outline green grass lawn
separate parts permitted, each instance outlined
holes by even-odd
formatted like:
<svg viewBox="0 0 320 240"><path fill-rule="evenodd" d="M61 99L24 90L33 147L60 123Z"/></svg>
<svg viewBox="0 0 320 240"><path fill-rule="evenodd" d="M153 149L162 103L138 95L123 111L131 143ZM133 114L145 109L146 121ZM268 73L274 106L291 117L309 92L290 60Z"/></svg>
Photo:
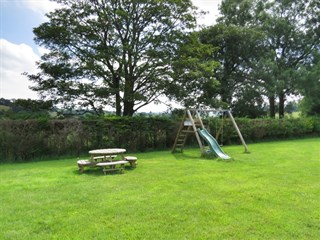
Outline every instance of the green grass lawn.
<svg viewBox="0 0 320 240"><path fill-rule="evenodd" d="M104 175L100 169L90 170L83 174L78 173L75 159L69 159L17 164L0 164L0 239L169 239L320 239L320 138L253 144L249 146L250 154L243 154L243 146L224 147L225 152L233 157L233 161L209 160L200 158L200 149L186 149L183 154L172 154L168 151L135 154L139 159L137 168L133 170L127 169L124 174L112 174Z"/></svg>

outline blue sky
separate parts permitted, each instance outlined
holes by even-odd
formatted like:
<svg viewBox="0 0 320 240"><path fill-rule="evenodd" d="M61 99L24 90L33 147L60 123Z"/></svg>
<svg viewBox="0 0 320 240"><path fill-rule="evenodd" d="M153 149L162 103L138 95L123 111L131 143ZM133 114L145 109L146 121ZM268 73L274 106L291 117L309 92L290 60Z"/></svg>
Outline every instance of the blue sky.
<svg viewBox="0 0 320 240"><path fill-rule="evenodd" d="M23 72L34 73L37 71L35 63L46 50L35 44L33 40L34 36L32 30L42 23L46 21L45 14L54 9L58 5L48 0L0 0L0 98L14 99L23 98L30 98L34 99L38 98L37 94L29 89L30 83L26 77L22 75ZM213 25L218 14L218 5L222 0L193 0L194 4L202 10L209 11L208 15L198 21L202 24Z"/></svg>
<svg viewBox="0 0 320 240"><path fill-rule="evenodd" d="M24 43L30 45L34 45L33 38L32 28L38 25L43 21L43 17L39 14L35 14L32 10L21 4L16 3L12 2L12 3L5 2L1 4L1 24L2 22L1 31L1 37L6 39L13 43L18 44Z"/></svg>

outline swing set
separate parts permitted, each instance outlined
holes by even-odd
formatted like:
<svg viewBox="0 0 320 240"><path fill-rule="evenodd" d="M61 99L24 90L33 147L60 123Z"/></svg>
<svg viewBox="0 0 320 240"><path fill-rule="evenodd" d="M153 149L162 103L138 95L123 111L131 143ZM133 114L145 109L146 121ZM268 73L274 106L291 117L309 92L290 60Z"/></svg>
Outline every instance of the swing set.
<svg viewBox="0 0 320 240"><path fill-rule="evenodd" d="M213 132L215 133L215 138L221 147L222 145L223 147L224 139L224 125L227 115L224 111L225 110L214 110L210 111L208 110L202 111L204 110L198 110L198 111L201 117L202 116L208 117L209 121L208 120L207 128L209 132ZM214 131L212 131L213 129L210 128L212 121L210 120L214 118L219 118L220 121L218 121L214 121L214 127ZM218 127L219 123L220 122L220 127L219 125Z"/></svg>
<svg viewBox="0 0 320 240"><path fill-rule="evenodd" d="M230 157L224 153L216 139L220 139L219 138L221 134L221 143L223 143L223 139L224 125L226 118L229 117L238 135L245 150L244 153L250 153L244 139L240 131L230 110L222 109L187 109L184 114L182 121L178 130L172 150L173 153L178 151L182 152L186 142L189 133L195 134L198 143L203 155L209 151L205 150L209 147L210 151L214 153L218 157L225 159L229 159ZM202 115L213 117L222 117L221 124L216 134L215 138L208 132L204 126L201 116ZM206 142L208 146L204 146L201 139L202 139ZM217 121L216 123L216 130L217 128Z"/></svg>

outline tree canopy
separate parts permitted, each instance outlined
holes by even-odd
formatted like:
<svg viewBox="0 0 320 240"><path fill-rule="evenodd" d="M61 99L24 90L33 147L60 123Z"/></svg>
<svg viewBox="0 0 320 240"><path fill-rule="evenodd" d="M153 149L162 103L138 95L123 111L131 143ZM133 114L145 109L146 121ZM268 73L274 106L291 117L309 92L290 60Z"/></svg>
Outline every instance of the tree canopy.
<svg viewBox="0 0 320 240"><path fill-rule="evenodd" d="M185 41L192 38L190 31L194 30L196 23L197 10L192 4L191 0L93 0L54 0L62 4L62 7L48 14L48 21L42 24L34 29L35 42L51 51L43 56L38 64L40 72L36 74L28 74L29 79L37 84L32 89L37 91L45 98L53 99L57 103L64 103L66 107L74 107L74 105L91 108L98 113L102 113L104 106L111 106L116 110L116 114L130 116L140 108L156 100L163 94L175 98L177 93L171 89L179 80L172 67L178 68L177 51L183 50L183 45L192 43L199 46L197 51L199 56L203 59L201 51L208 51L193 40ZM201 80L204 84L212 82L212 75L214 64L205 64L206 70L204 73L198 69L190 69L186 75L197 72L197 80ZM188 64L198 56L185 57ZM185 81L186 77L180 80Z"/></svg>
<svg viewBox="0 0 320 240"><path fill-rule="evenodd" d="M241 92L247 96L256 96L251 90L269 99L270 116L275 118L275 110L278 109L280 118L284 116L285 102L289 95L308 92L302 91L299 87L306 78L301 77L303 70L307 68L316 71L314 57L314 51L319 53L320 35L319 1L313 0L270 1L254 0L223 0L220 7L221 16L218 20L218 24L202 31L202 42L211 44L219 47L218 54L213 55L213 59L217 60L221 63L221 67L216 69L216 76L221 85L221 98L230 106L234 106L238 103L242 104L244 98L239 95ZM312 74L308 74L308 81L316 84L317 80ZM261 108L259 97L254 104L257 108ZM308 96L312 96L310 90Z"/></svg>
<svg viewBox="0 0 320 240"><path fill-rule="evenodd" d="M319 111L318 91L319 87L320 24L320 3L316 0L267 1L261 0L223 0L220 7L221 16L215 25L200 30L196 28L196 18L200 14L189 0L53 0L61 3L62 7L48 14L48 21L35 28L35 41L49 50L37 64L40 72L26 75L36 84L32 89L38 91L46 99L52 100L56 103L63 103L65 108L78 106L102 113L106 106L112 107L118 115L132 116L135 112L150 103L158 101L161 96L177 100L185 107L213 106L231 107L241 116L257 117L265 114L266 108L265 103L267 98L269 105L269 115L274 118L277 110L280 117L284 116L285 104L289 96L300 94L305 97L303 106L306 113L316 115Z"/></svg>

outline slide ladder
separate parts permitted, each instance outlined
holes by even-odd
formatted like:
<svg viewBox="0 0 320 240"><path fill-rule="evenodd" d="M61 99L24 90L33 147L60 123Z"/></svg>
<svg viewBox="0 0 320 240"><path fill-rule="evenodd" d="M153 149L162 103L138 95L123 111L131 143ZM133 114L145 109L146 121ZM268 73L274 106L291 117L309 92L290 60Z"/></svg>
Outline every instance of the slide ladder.
<svg viewBox="0 0 320 240"><path fill-rule="evenodd" d="M177 133L175 141L172 150L173 153L178 151L182 152L186 142L189 133L191 133L195 134L198 143L201 149L203 150L203 146L197 130L197 128L204 128L204 127L203 123L199 114L196 110L186 110Z"/></svg>

